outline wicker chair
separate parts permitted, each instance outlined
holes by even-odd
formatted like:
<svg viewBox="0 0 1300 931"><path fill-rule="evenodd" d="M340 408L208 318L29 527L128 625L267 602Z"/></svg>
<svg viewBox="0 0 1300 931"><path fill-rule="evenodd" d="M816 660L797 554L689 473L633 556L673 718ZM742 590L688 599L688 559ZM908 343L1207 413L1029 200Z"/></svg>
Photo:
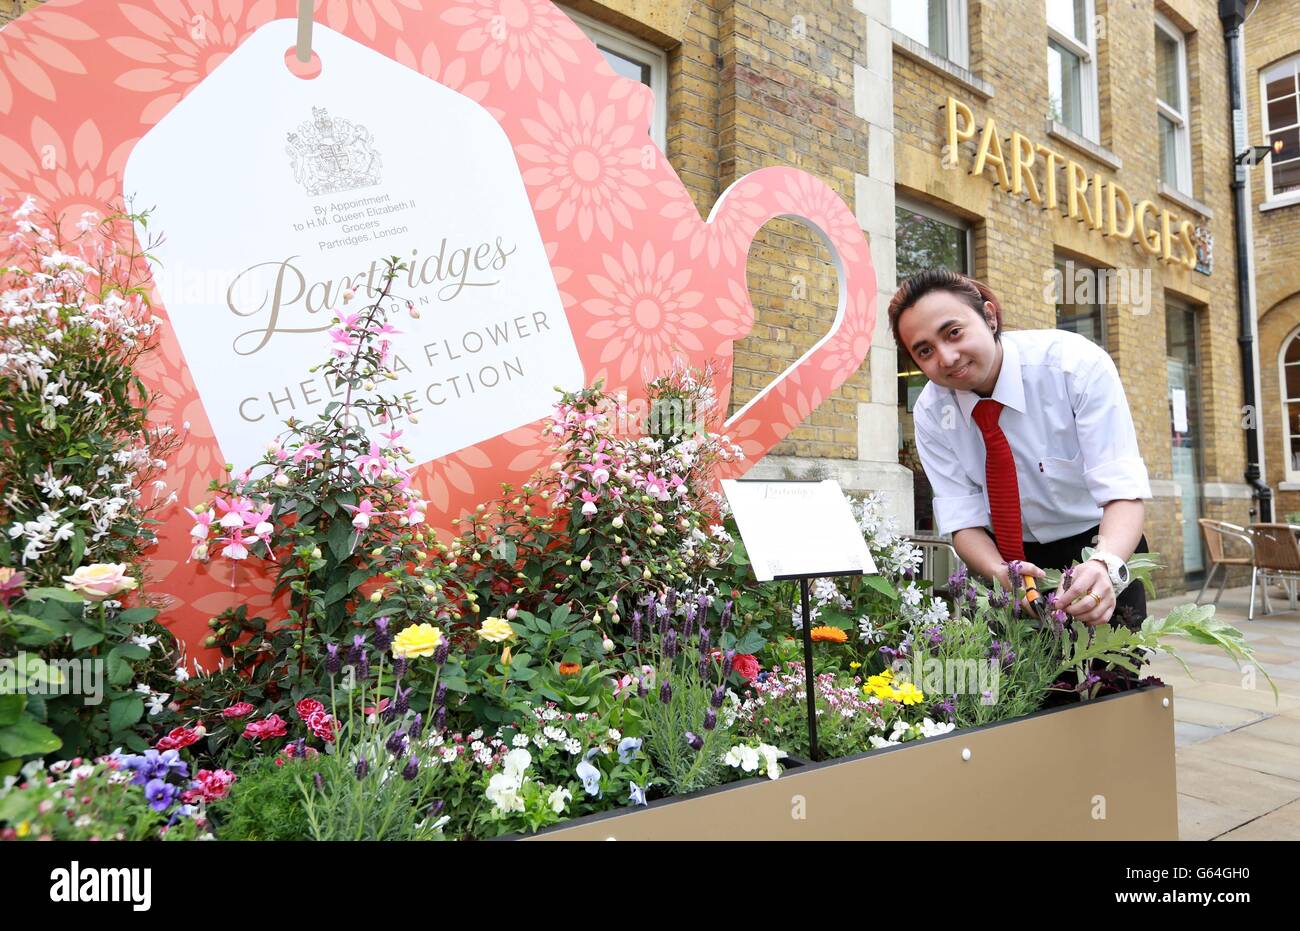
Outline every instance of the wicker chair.
<svg viewBox="0 0 1300 931"><path fill-rule="evenodd" d="M1249 567L1254 565L1254 543L1250 535L1244 527L1223 521L1202 518L1198 521L1211 565L1195 603L1199 605L1215 574L1222 569L1222 578L1213 603L1217 605L1226 585L1228 574L1228 567L1236 565ZM1225 556L1225 538L1242 542L1249 550L1249 554L1241 556ZM1252 600L1253 598L1253 578L1252 580Z"/></svg>
<svg viewBox="0 0 1300 931"><path fill-rule="evenodd" d="M1262 588L1265 614L1272 613L1268 592L1268 580L1277 580L1287 589L1291 610L1296 608L1296 584L1300 577L1300 542L1296 534L1297 528L1289 524L1263 523L1250 525L1249 531L1254 543L1254 553L1251 600L1248 618L1253 619L1255 581L1258 576L1263 578Z"/></svg>

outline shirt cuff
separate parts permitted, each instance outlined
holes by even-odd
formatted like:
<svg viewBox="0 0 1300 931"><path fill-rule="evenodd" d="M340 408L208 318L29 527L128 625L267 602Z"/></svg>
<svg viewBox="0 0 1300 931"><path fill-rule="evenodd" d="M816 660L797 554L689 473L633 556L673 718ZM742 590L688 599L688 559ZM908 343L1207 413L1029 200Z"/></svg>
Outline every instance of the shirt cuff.
<svg viewBox="0 0 1300 931"><path fill-rule="evenodd" d="M988 527L990 522L985 496L981 494L959 497L935 497L932 502L939 534L950 534L962 529L973 527Z"/></svg>
<svg viewBox="0 0 1300 931"><path fill-rule="evenodd" d="M1084 471L1084 480L1097 505L1102 508L1112 500L1150 499L1152 494L1147 470L1143 461L1139 456L1114 460Z"/></svg>

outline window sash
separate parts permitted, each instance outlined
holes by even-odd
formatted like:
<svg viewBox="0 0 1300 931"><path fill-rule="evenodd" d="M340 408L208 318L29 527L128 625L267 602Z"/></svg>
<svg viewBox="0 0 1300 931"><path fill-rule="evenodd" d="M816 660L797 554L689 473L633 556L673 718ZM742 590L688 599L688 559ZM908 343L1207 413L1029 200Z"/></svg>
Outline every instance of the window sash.
<svg viewBox="0 0 1300 931"><path fill-rule="evenodd" d="M1274 136L1300 127L1300 85L1300 56L1295 56L1261 71L1260 76L1261 121L1265 143L1271 145ZM1287 169L1290 174L1300 160L1294 157L1279 161L1275 153L1268 161L1268 169L1265 173L1265 201L1283 197L1287 200L1300 199L1300 185L1292 185L1286 190L1278 190L1281 186L1276 180L1279 168ZM1290 98L1296 99L1297 122L1283 126L1270 126L1268 103ZM1290 78L1290 88L1284 89L1283 93L1269 98L1268 85L1283 78Z"/></svg>
<svg viewBox="0 0 1300 931"><path fill-rule="evenodd" d="M937 55L963 68L969 68L968 18L968 0L890 0L891 21L896 29ZM927 36L923 38L901 27L902 18L893 12L900 7L910 12L915 12L919 6L925 9L924 19ZM940 19L946 32L945 39L946 48L942 50L936 49L930 26ZM935 4L942 4L942 14L937 16Z"/></svg>
<svg viewBox="0 0 1300 931"><path fill-rule="evenodd" d="M1084 0L1084 11L1086 42L1081 42L1073 35L1062 31L1048 23L1048 36L1049 94L1058 89L1051 87L1051 46L1054 42L1060 48L1073 54L1079 61L1079 100L1081 112L1079 126L1071 128L1094 142L1100 142L1096 57L1095 0ZM1066 89L1063 85L1059 90L1063 107ZM1066 69L1062 68L1062 85Z"/></svg>
<svg viewBox="0 0 1300 931"><path fill-rule="evenodd" d="M1165 182L1178 190L1189 195L1193 193L1191 179L1190 108L1189 79L1187 63L1186 37L1174 23L1157 13L1155 20L1155 28L1173 40L1175 58L1174 65L1181 108L1173 105L1161 97L1159 87L1156 96L1157 112L1174 124L1175 168L1177 177L1172 181ZM1163 148L1164 137L1162 132L1159 141Z"/></svg>
<svg viewBox="0 0 1300 931"><path fill-rule="evenodd" d="M1289 349L1295 341L1300 340L1300 329L1296 329L1282 342L1278 356L1279 388L1281 397L1286 475L1287 482L1300 482L1300 432L1292 431L1293 406L1300 405L1300 396L1291 397L1288 388L1287 369L1300 369L1300 362L1287 363L1286 358Z"/></svg>

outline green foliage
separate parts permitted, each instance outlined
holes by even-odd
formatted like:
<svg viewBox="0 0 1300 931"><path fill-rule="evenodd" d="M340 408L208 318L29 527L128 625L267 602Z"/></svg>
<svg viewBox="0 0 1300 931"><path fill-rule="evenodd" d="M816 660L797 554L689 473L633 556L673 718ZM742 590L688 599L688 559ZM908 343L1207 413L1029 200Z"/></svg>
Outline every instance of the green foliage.
<svg viewBox="0 0 1300 931"><path fill-rule="evenodd" d="M259 757L241 768L227 798L212 804L209 811L216 826L216 833L222 840L301 840L310 837L311 826L301 799L299 780L305 776L308 780L321 763L321 757L277 761L273 757Z"/></svg>

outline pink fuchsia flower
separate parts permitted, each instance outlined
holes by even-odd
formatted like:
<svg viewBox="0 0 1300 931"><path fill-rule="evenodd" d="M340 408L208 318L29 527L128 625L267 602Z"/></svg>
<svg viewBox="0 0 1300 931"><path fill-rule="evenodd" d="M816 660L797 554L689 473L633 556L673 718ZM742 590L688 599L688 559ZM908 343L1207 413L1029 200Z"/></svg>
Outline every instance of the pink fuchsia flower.
<svg viewBox="0 0 1300 931"><path fill-rule="evenodd" d="M0 572L0 601L6 608L21 595L25 585L26 578L24 573L8 567L1 567Z"/></svg>
<svg viewBox="0 0 1300 931"><path fill-rule="evenodd" d="M260 740L285 736L286 732L286 723L278 714L272 714L259 721L249 722L246 726L242 736L247 739L255 739Z"/></svg>
<svg viewBox="0 0 1300 931"><path fill-rule="evenodd" d="M226 718L245 718L255 710L253 704L246 702L238 702L228 707L221 712L222 716Z"/></svg>
<svg viewBox="0 0 1300 931"><path fill-rule="evenodd" d="M423 523L426 518L424 507L428 502L421 500L420 501L412 502L402 516L403 516L407 525L412 526Z"/></svg>
<svg viewBox="0 0 1300 931"><path fill-rule="evenodd" d="M196 540L203 540L207 539L214 516L212 510L204 510L199 512L186 508L185 511L196 522L189 535Z"/></svg>
<svg viewBox="0 0 1300 931"><path fill-rule="evenodd" d="M246 560L250 554L245 542L257 542L257 539L245 540L241 530L235 530L228 536L220 539L225 544L222 551L224 557L233 560Z"/></svg>
<svg viewBox="0 0 1300 931"><path fill-rule="evenodd" d="M300 447L293 455L293 461L295 465L300 464L304 461L322 458L321 447L321 443L308 443Z"/></svg>
<svg viewBox="0 0 1300 931"><path fill-rule="evenodd" d="M257 523L255 518L250 524L249 517L255 506L251 500L243 496L234 497L229 501L219 496L214 499L215 506L223 513L218 523L220 527L231 529L240 529Z"/></svg>
<svg viewBox="0 0 1300 931"><path fill-rule="evenodd" d="M359 530L366 529L369 525L371 517L382 515L383 512L376 511L372 502L368 499L363 499L359 506L342 505L345 509L354 514L352 526Z"/></svg>
<svg viewBox="0 0 1300 931"><path fill-rule="evenodd" d="M581 511L584 516L592 516L596 514L598 509L597 506L598 496L588 491L583 491L580 496L584 503L582 507Z"/></svg>

